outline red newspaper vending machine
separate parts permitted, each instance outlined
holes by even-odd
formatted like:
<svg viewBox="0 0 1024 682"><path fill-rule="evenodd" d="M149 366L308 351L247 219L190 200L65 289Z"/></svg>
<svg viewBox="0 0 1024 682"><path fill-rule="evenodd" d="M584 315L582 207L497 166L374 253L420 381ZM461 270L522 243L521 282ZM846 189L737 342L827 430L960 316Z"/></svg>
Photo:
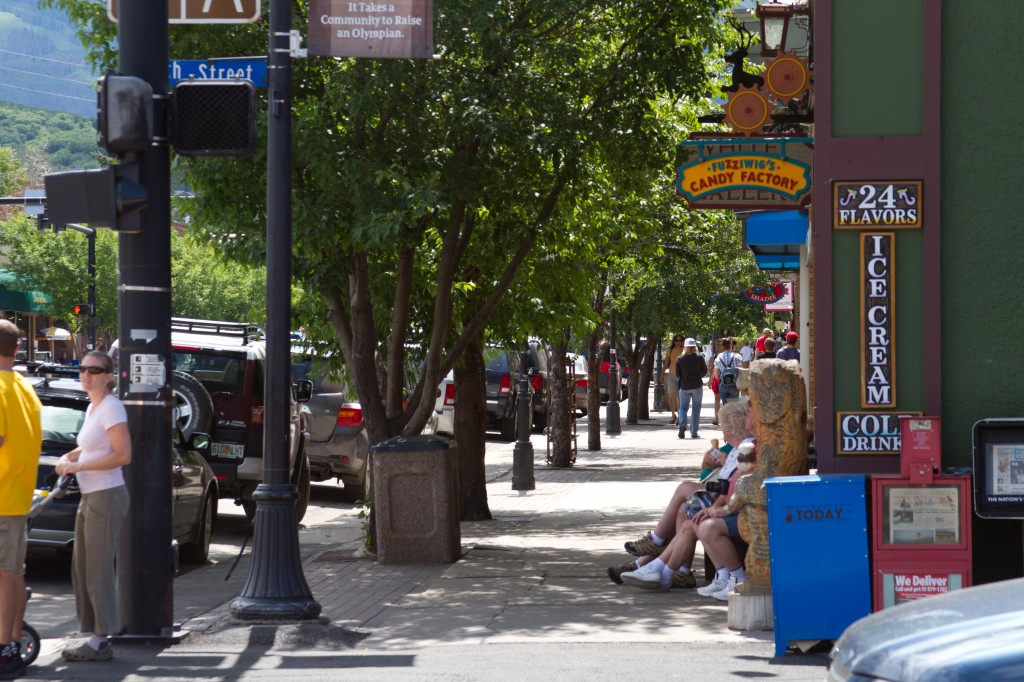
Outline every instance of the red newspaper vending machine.
<svg viewBox="0 0 1024 682"><path fill-rule="evenodd" d="M901 417L901 475L872 475L872 568L873 608L877 611L890 606L971 585L971 476L941 476L941 431L939 417Z"/></svg>

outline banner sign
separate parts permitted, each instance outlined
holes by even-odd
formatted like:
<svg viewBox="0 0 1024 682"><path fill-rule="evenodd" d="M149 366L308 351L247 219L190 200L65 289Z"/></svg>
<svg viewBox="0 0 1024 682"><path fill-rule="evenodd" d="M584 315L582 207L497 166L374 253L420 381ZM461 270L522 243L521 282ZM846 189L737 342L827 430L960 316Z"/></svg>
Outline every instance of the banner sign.
<svg viewBox="0 0 1024 682"><path fill-rule="evenodd" d="M885 233L865 233L861 235L861 332L862 350L861 363L862 387L862 408L895 408L894 295L894 233Z"/></svg>
<svg viewBox="0 0 1024 682"><path fill-rule="evenodd" d="M782 283L783 289L783 293L779 300L765 305L764 308L766 312L792 312L794 307L793 304L793 282L787 281Z"/></svg>
<svg viewBox="0 0 1024 682"><path fill-rule="evenodd" d="M901 451L900 417L921 416L922 412L906 411L908 412L836 412L836 444L835 455L840 456L858 456L899 455Z"/></svg>
<svg viewBox="0 0 1024 682"><path fill-rule="evenodd" d="M838 181L833 183L833 221L835 229L896 228L920 228L922 224L922 208L921 203L922 181L885 181L877 182L855 181Z"/></svg>
<svg viewBox="0 0 1024 682"><path fill-rule="evenodd" d="M895 603L898 604L944 593L950 592L950 582L948 574L940 573L894 573L895 597Z"/></svg>
<svg viewBox="0 0 1024 682"><path fill-rule="evenodd" d="M309 54L338 57L405 58L431 59L434 53L432 0L395 0L391 2L356 2L349 0L310 0L307 41Z"/></svg>
<svg viewBox="0 0 1024 682"><path fill-rule="evenodd" d="M743 137L722 139L721 133L693 133L680 146L683 164L677 168L676 192L686 198L690 208L744 210L785 209L805 207L810 201L810 170L812 165L813 147L811 138L782 138L764 139Z"/></svg>
<svg viewBox="0 0 1024 682"><path fill-rule="evenodd" d="M782 283L777 280L772 280L769 284L763 287L755 287L749 288L744 291L744 295L748 301L757 304L768 304L778 302L784 295L785 289Z"/></svg>

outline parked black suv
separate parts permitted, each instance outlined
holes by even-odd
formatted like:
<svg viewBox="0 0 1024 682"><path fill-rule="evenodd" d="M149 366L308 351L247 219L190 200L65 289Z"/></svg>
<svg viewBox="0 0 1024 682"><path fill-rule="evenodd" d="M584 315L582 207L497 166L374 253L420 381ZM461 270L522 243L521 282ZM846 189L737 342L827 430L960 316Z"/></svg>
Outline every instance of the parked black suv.
<svg viewBox="0 0 1024 682"><path fill-rule="evenodd" d="M516 401L518 394L518 377L524 373L529 374L533 417L532 430L539 432L546 426L547 418L548 352L541 342L529 342L526 352L490 346L484 353L486 381L486 412L489 426L498 428L504 440L511 441L517 438L517 420Z"/></svg>
<svg viewBox="0 0 1024 682"><path fill-rule="evenodd" d="M187 436L196 431L209 433L212 440L207 457L218 479L221 497L232 498L242 505L249 518L256 512L252 494L263 478L263 432L266 349L260 328L251 324L177 318L172 318L173 388L176 402L175 413L178 426ZM297 487L296 516L300 522L308 506L310 490L310 470L306 450L308 435L300 403L308 401L312 391L312 383L304 379L293 384L290 394L290 439L289 462L292 483Z"/></svg>

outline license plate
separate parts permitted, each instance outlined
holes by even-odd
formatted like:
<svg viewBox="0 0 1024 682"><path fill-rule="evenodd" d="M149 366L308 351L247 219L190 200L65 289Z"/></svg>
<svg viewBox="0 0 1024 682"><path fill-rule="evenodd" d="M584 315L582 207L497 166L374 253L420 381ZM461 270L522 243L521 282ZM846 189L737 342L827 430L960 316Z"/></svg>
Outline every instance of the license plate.
<svg viewBox="0 0 1024 682"><path fill-rule="evenodd" d="M236 460L240 460L244 458L244 444L214 442L211 446L211 455L214 457Z"/></svg>

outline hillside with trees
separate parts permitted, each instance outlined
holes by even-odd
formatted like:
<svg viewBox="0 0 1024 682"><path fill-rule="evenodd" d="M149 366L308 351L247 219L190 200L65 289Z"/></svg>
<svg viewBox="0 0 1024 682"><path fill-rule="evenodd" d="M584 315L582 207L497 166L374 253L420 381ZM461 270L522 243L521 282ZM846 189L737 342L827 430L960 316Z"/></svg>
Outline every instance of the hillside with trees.
<svg viewBox="0 0 1024 682"><path fill-rule="evenodd" d="M0 147L11 148L27 172L30 187L42 187L42 176L46 173L78 168L99 168L101 150L97 147L94 120L64 112L56 112L7 103L0 103Z"/></svg>

